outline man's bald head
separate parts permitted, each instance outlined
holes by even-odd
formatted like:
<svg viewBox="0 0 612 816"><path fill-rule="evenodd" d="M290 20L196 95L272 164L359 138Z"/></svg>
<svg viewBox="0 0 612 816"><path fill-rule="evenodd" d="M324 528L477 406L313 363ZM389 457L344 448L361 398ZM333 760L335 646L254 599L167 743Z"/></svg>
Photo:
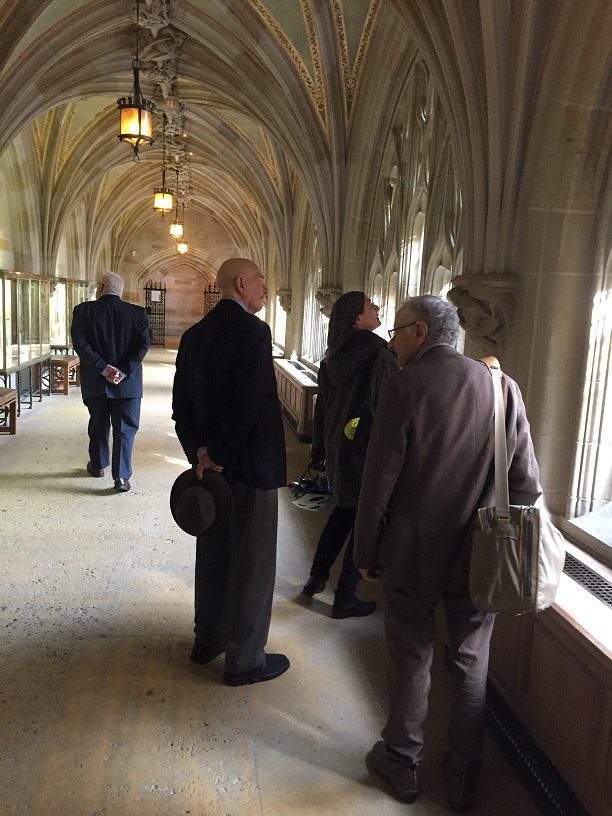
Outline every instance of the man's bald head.
<svg viewBox="0 0 612 816"><path fill-rule="evenodd" d="M250 313L254 314L262 308L267 291L264 281L264 276L253 261L243 258L230 258L222 263L217 273L216 279L217 287L223 297L239 300Z"/></svg>
<svg viewBox="0 0 612 816"><path fill-rule="evenodd" d="M217 287L222 295L238 294L236 286L238 280L242 275L258 273L259 271L257 267L251 260L243 258L230 258L223 262L219 268L216 278Z"/></svg>

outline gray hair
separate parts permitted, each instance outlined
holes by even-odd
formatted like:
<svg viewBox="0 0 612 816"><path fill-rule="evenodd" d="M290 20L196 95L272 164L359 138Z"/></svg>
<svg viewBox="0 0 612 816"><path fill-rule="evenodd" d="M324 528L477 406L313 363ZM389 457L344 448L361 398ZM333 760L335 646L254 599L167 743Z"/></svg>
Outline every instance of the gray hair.
<svg viewBox="0 0 612 816"><path fill-rule="evenodd" d="M460 327L456 309L447 301L439 297L431 295L421 295L410 298L402 304L397 311L395 322L397 326L415 319L425 322L429 328L427 342L444 342L456 345L460 331Z"/></svg>
<svg viewBox="0 0 612 816"><path fill-rule="evenodd" d="M100 281L104 287L104 294L114 294L120 296L122 295L124 287L124 281L122 277L114 273L109 272L102 275Z"/></svg>

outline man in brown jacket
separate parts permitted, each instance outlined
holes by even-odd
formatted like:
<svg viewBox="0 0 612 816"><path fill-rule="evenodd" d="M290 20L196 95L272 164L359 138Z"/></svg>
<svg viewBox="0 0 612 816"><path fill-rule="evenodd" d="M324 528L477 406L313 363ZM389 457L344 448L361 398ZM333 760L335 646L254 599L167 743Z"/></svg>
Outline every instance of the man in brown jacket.
<svg viewBox="0 0 612 816"><path fill-rule="evenodd" d="M465 539L473 512L480 506L493 503L494 401L492 379L485 365L463 356L455 349L459 328L456 310L441 298L427 295L411 298L397 312L391 345L403 368L389 379L382 390L372 430L361 489L355 535L355 562L366 578L381 578L384 587L386 636L391 659L388 677L389 715L382 736L366 759L368 768L386 780L398 798L409 803L418 797L418 765L424 756L424 734L435 632L434 610L442 599L446 616L454 688L449 733L449 749L442 766L448 783L449 802L456 811L466 812L473 804L484 729L485 691L493 616L473 608L468 591L469 550ZM521 394L515 381L503 376L511 502L531 505L540 495L539 475Z"/></svg>

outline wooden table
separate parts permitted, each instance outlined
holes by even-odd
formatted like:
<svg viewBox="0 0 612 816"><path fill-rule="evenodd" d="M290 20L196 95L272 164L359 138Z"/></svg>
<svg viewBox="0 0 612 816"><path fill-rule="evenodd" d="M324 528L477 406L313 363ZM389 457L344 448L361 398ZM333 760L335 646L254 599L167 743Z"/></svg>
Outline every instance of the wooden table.
<svg viewBox="0 0 612 816"><path fill-rule="evenodd" d="M46 353L40 356L18 362L5 369L0 369L0 382L9 389L15 383L18 396L17 409L17 414L19 417L22 404L32 409L35 396L41 403L43 394L44 378L43 366L50 358L50 353Z"/></svg>
<svg viewBox="0 0 612 816"><path fill-rule="evenodd" d="M52 356L49 361L50 376L49 381L50 394L62 394L67 395L69 391L69 385L80 385L80 361L78 356L68 355L60 355L56 356Z"/></svg>
<svg viewBox="0 0 612 816"><path fill-rule="evenodd" d="M18 390L7 388L0 388L0 410L4 412L5 416L5 424L0 424L0 433L16 434L18 399Z"/></svg>

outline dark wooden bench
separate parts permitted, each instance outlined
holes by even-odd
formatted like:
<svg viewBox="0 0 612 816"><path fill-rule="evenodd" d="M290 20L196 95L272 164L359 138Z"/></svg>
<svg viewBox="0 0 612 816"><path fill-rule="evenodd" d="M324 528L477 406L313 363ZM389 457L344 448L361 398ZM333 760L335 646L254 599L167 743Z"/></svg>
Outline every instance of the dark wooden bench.
<svg viewBox="0 0 612 816"><path fill-rule="evenodd" d="M17 390L6 388L0 388L0 410L4 411L5 417L5 424L0 426L0 433L16 434L17 416L17 408L18 394Z"/></svg>
<svg viewBox="0 0 612 816"><path fill-rule="evenodd" d="M75 385L80 385L80 361L78 356L68 355L51 356L49 363L50 373L49 386L51 394L68 394L70 384Z"/></svg>

